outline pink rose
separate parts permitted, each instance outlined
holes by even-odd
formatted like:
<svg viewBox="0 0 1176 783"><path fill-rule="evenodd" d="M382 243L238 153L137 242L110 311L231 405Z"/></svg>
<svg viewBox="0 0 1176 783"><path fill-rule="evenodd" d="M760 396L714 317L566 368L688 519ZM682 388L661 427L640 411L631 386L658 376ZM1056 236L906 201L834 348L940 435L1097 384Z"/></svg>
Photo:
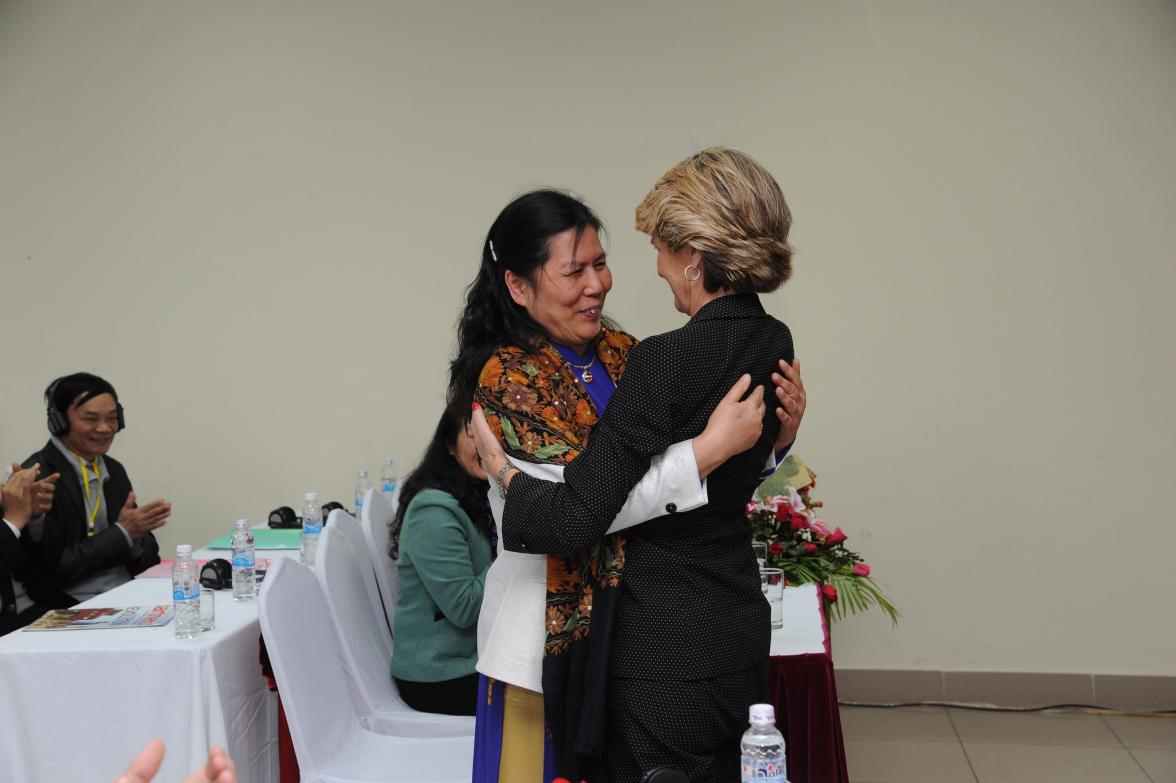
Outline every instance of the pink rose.
<svg viewBox="0 0 1176 783"><path fill-rule="evenodd" d="M821 592L828 603L835 603L839 597L836 588L830 584L826 584L821 587Z"/></svg>
<svg viewBox="0 0 1176 783"><path fill-rule="evenodd" d="M841 529L839 526L834 531L827 536L827 544L834 545L846 541L848 537Z"/></svg>
<svg viewBox="0 0 1176 783"><path fill-rule="evenodd" d="M851 570L854 575L861 577L869 576L871 569L869 565L865 563L855 563Z"/></svg>
<svg viewBox="0 0 1176 783"><path fill-rule="evenodd" d="M753 514L759 510L758 504L754 501L748 501L745 507L745 511L747 515Z"/></svg>
<svg viewBox="0 0 1176 783"><path fill-rule="evenodd" d="M818 547L816 544L809 542L811 543L805 543L803 549L806 554L810 555L814 554L818 551Z"/></svg>
<svg viewBox="0 0 1176 783"><path fill-rule="evenodd" d="M811 530L819 537L823 539L827 538L831 532L830 530L823 520L817 519L811 523Z"/></svg>

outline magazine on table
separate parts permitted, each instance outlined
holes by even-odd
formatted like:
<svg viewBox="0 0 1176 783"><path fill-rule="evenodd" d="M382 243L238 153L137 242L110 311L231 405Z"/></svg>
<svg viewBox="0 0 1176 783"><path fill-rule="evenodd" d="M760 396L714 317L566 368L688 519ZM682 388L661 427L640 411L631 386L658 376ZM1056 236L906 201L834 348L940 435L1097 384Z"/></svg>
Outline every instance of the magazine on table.
<svg viewBox="0 0 1176 783"><path fill-rule="evenodd" d="M34 631L107 628L127 628L163 626L173 619L173 607L169 605L156 605L116 608L100 607L51 610L28 626L23 630Z"/></svg>

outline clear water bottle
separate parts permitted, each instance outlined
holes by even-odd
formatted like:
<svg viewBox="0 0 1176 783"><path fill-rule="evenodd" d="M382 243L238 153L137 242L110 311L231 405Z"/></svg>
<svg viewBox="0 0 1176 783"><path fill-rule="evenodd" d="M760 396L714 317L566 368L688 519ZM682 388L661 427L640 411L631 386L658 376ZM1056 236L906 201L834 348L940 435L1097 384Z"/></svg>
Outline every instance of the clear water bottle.
<svg viewBox="0 0 1176 783"><path fill-rule="evenodd" d="M303 512L303 524L301 540L301 562L313 568L315 560L319 538L323 528L323 522L321 512L317 504L317 493L311 492L305 495L307 505Z"/></svg>
<svg viewBox="0 0 1176 783"><path fill-rule="evenodd" d="M397 487L398 479L392 457L386 457L383 462L380 474L380 490L388 504L392 504Z"/></svg>
<svg viewBox="0 0 1176 783"><path fill-rule="evenodd" d="M774 707L770 704L753 704L749 710L750 726L741 739L741 783L787 783L786 751L784 738L775 725Z"/></svg>
<svg viewBox="0 0 1176 783"><path fill-rule="evenodd" d="M175 637L179 639L189 639L197 637L201 631L199 603L199 591L198 570L191 556L192 546L185 544L177 545L175 561L172 570L172 583L174 614L174 627Z"/></svg>
<svg viewBox="0 0 1176 783"><path fill-rule="evenodd" d="M256 592L255 584L256 570L254 538L247 519L240 519L235 522L232 538L232 576L233 600L237 602L246 602L254 599Z"/></svg>
<svg viewBox="0 0 1176 783"><path fill-rule="evenodd" d="M357 520L361 519L365 495L372 487L367 470L360 470L358 473L354 493L354 508L355 516Z"/></svg>

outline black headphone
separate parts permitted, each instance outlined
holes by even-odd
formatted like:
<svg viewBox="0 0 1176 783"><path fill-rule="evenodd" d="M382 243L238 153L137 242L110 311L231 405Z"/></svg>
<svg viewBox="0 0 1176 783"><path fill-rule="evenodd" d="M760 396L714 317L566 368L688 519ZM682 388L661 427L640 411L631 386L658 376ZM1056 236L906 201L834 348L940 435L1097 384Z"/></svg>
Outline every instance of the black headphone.
<svg viewBox="0 0 1176 783"><path fill-rule="evenodd" d="M290 529L302 527L301 518L297 516L292 508L288 506L282 506L272 511L271 511L268 517L268 526L273 529Z"/></svg>
<svg viewBox="0 0 1176 783"><path fill-rule="evenodd" d="M273 529L293 529L302 527L302 519L290 506L282 506L271 511L268 517L268 526ZM324 522L331 512L336 509L344 509L343 505L335 501L330 501L321 507L322 518Z"/></svg>
<svg viewBox="0 0 1176 783"><path fill-rule="evenodd" d="M203 587L215 590L227 589L232 587L232 567L228 560L220 557L209 561L201 568L199 581Z"/></svg>
<svg viewBox="0 0 1176 783"><path fill-rule="evenodd" d="M45 394L47 409L47 422L50 433L55 437L61 437L67 434L70 428L68 415L57 407L55 400L55 393L63 378L59 378L50 385ZM117 432L121 432L126 426L123 406L116 399Z"/></svg>

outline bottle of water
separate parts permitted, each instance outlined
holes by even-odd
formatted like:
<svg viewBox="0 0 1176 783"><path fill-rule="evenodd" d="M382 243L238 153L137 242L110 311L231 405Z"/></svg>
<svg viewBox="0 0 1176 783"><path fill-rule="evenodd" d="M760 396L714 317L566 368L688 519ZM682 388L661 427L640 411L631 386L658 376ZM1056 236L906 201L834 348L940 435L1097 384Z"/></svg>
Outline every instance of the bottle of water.
<svg viewBox="0 0 1176 783"><path fill-rule="evenodd" d="M232 539L232 574L233 600L237 602L245 602L255 599L255 555L254 538L249 528L248 519L239 519L235 523Z"/></svg>
<svg viewBox="0 0 1176 783"><path fill-rule="evenodd" d="M367 470L359 470L357 478L354 493L354 509L356 520L361 520L365 495L372 487Z"/></svg>
<svg viewBox="0 0 1176 783"><path fill-rule="evenodd" d="M303 525L301 541L301 562L313 568L320 534L323 528L323 522L320 509L317 504L317 493L311 492L305 495L307 505L303 512Z"/></svg>
<svg viewBox="0 0 1176 783"><path fill-rule="evenodd" d="M380 491L391 506L393 502L397 487L398 481L397 474L391 457L385 457L380 474Z"/></svg>
<svg viewBox="0 0 1176 783"><path fill-rule="evenodd" d="M199 603L199 591L198 570L191 556L192 549L190 545L182 544L177 546L176 557L172 571L172 581L174 616L174 630L176 639L189 639L197 637L201 631Z"/></svg>
<svg viewBox="0 0 1176 783"><path fill-rule="evenodd" d="M787 774L785 744L784 738L775 726L774 707L770 704L753 704L749 710L750 726L741 739L741 783L787 783Z"/></svg>

